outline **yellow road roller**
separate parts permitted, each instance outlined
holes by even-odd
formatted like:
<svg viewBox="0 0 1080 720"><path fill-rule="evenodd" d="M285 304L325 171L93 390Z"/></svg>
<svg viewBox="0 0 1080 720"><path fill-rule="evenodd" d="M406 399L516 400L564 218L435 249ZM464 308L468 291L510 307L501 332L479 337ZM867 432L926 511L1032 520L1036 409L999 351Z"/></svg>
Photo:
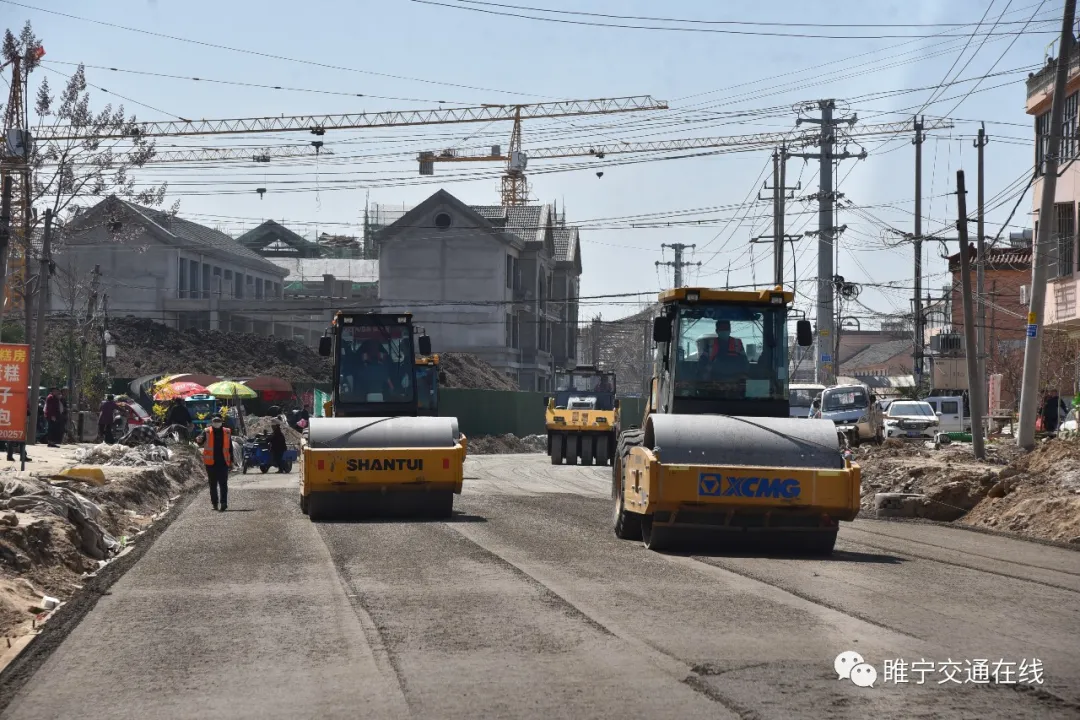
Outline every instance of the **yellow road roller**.
<svg viewBox="0 0 1080 720"><path fill-rule="evenodd" d="M580 459L581 465L607 465L612 463L619 425L619 402L616 398L616 379L614 373L598 371L594 366L577 366L574 370L556 372L555 395L545 398L545 418L548 453L552 464L576 465Z"/></svg>
<svg viewBox="0 0 1080 720"><path fill-rule="evenodd" d="M454 495L462 493L465 441L455 418L420 415L415 344L418 338L420 356L431 356L430 338L415 335L411 314L336 313L329 334L320 339L319 354L333 358L331 417L312 418L302 444L300 507L313 521L340 515L400 515L447 518L452 515Z"/></svg>
<svg viewBox="0 0 1080 720"><path fill-rule="evenodd" d="M789 356L788 309L794 296L780 287L768 290L745 292L692 288L670 289L659 294L661 311L654 321L655 368L642 425L620 432L613 469L614 532L618 538L641 541L651 550L716 543L741 549L813 554L832 554L840 521L853 521L860 509L861 469L843 455L832 421L789 418ZM801 319L796 326L797 343L805 348L814 342L810 322Z"/></svg>

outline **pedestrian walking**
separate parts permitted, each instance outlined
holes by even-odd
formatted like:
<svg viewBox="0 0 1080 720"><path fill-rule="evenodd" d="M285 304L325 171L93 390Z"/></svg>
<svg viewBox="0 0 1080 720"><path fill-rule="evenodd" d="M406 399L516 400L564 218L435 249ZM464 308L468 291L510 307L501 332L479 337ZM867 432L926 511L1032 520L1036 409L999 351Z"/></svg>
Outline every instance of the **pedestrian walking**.
<svg viewBox="0 0 1080 720"><path fill-rule="evenodd" d="M270 438L270 448L273 465L278 468L278 472L282 473L283 457L287 449L287 442L282 430L280 420L276 418L271 420L272 430Z"/></svg>
<svg viewBox="0 0 1080 720"><path fill-rule="evenodd" d="M110 444L114 444L115 440L113 430L115 417L118 407L113 394L108 394L100 405L98 422L99 430L99 437L103 437L105 443Z"/></svg>
<svg viewBox="0 0 1080 720"><path fill-rule="evenodd" d="M210 424L198 437L196 441L202 448L202 455L209 482L211 500L214 510L226 511L228 503L228 478L232 463L232 439L230 430L224 427L221 416L215 416Z"/></svg>
<svg viewBox="0 0 1080 720"><path fill-rule="evenodd" d="M61 397L58 388L52 386L45 401L44 407L46 420L48 424L47 441L47 446L53 448L58 447L63 435L63 413Z"/></svg>
<svg viewBox="0 0 1080 720"><path fill-rule="evenodd" d="M15 461L14 452L18 451L23 462L29 462L33 461L26 455L26 442L14 442L6 441L7 459L10 463ZM28 439L33 431L30 427L30 412L28 406L27 411L27 428L26 432Z"/></svg>

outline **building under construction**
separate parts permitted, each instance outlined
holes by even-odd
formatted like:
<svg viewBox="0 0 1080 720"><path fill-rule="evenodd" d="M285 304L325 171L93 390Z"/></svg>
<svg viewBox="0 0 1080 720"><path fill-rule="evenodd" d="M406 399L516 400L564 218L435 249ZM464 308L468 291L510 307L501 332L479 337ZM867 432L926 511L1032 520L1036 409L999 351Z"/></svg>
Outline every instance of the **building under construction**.
<svg viewBox="0 0 1080 720"><path fill-rule="evenodd" d="M620 395L636 396L644 394L653 371L653 351L652 334L653 320L659 312L658 306L652 306L627 317L605 322L598 317L580 327L578 344L580 364L596 366L615 373Z"/></svg>

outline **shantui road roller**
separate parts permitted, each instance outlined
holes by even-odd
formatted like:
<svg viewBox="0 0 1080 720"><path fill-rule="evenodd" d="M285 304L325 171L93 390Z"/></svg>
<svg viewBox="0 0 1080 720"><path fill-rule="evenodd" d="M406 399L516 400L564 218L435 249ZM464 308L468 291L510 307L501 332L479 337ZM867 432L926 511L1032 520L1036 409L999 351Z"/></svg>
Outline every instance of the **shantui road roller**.
<svg viewBox="0 0 1080 720"><path fill-rule="evenodd" d="M641 541L655 551L698 541L730 547L809 554L832 554L840 521L853 521L860 507L860 468L843 455L832 421L789 419L788 309L794 294L777 289L745 292L690 288L669 289L659 295L661 311L654 320L655 368L642 425L620 432L613 471L614 531L618 538ZM809 320L797 322L798 345L811 346L813 338Z"/></svg>
<svg viewBox="0 0 1080 720"><path fill-rule="evenodd" d="M560 371L556 373L555 395L545 398L545 415L548 453L554 466L565 461L569 465L576 465L580 459L582 465L608 465L613 458L619 426L619 402L616 398L615 373L598 371L594 366L577 366L574 370L567 372Z"/></svg>
<svg viewBox="0 0 1080 720"><path fill-rule="evenodd" d="M435 518L451 517L454 496L462 491L465 443L456 418L421 416L414 345L416 339L411 314L339 313L335 315L329 334L320 339L319 353L333 358L331 417L311 418L301 453L301 509L314 521L333 515L417 515ZM430 337L419 336L420 355L431 356Z"/></svg>

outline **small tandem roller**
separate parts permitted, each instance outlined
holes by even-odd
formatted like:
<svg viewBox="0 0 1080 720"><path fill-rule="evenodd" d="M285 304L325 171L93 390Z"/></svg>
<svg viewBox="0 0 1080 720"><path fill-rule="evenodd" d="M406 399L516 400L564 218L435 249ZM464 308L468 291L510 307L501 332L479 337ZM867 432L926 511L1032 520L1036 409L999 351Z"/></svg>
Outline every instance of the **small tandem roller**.
<svg viewBox="0 0 1080 720"><path fill-rule="evenodd" d="M621 539L641 540L652 551L695 542L719 542L732 548L830 555L834 547L840 521L853 521L860 509L861 470L843 455L832 421L789 419L787 309L793 296L779 288L758 292L737 292L684 287L660 294L661 315L655 319L656 371L642 426L620 432L613 470L614 532ZM799 346L813 343L809 322L798 322Z"/></svg>
<svg viewBox="0 0 1080 720"><path fill-rule="evenodd" d="M454 495L462 492L466 439L460 432L457 418L423 415L418 387L411 314L337 313L330 332L320 343L320 354L334 357L334 392L329 407L333 417L311 419L302 446L300 508L314 521L338 515L407 515L447 519L452 514ZM430 338L419 336L420 354L431 355Z"/></svg>

